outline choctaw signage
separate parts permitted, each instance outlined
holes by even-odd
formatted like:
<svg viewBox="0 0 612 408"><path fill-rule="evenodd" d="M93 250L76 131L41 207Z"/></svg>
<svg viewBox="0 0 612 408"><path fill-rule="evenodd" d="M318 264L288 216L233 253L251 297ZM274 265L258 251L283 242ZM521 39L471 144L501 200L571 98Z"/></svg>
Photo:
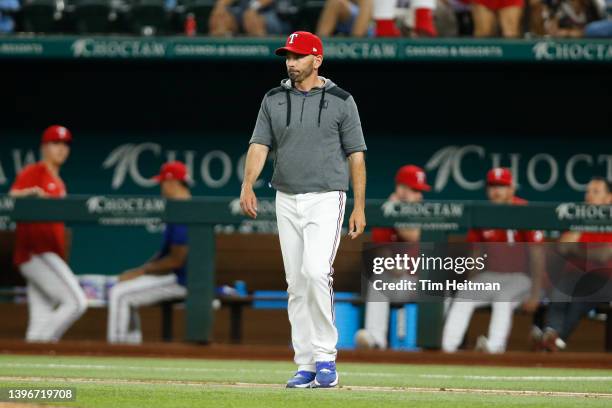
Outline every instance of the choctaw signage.
<svg viewBox="0 0 612 408"><path fill-rule="evenodd" d="M164 213L166 206L166 201L161 198L129 197L130 198L116 197L94 196L87 199L86 204L87 210L89 214L98 216L98 223L104 225L145 226L149 232L155 232L162 229L162 225L161 217Z"/></svg>
<svg viewBox="0 0 612 408"><path fill-rule="evenodd" d="M608 42L604 43L565 42L565 41L544 41L536 43L533 47L533 52L536 60L557 61L612 61L612 44Z"/></svg>
<svg viewBox="0 0 612 408"><path fill-rule="evenodd" d="M541 61L550 62L612 62L612 45L606 39L581 39L532 41L528 40L512 41L501 39L434 39L426 41L419 39L354 39L332 38L326 40L326 59L364 61L368 60L405 61L516 61L537 63ZM0 58L73 59L188 59L193 60L214 59L268 60L275 58L274 51L282 41L276 38L252 39L224 39L205 37L186 38L178 36L160 37L99 36L95 37L57 36L37 36L31 37L10 36L0 38Z"/></svg>
<svg viewBox="0 0 612 408"><path fill-rule="evenodd" d="M436 169L436 174L433 184L435 191L443 191L451 179L464 190L479 190L485 187L484 173L477 178L469 178L464 163L468 158L486 163L485 168L504 166L511 168L518 188L525 183L534 190L543 192L548 191L558 184L563 181L574 191L584 191L589 177L583 178L584 181L579 181L578 173L587 171L607 175L608 179L612 179L612 152L608 153L602 152L598 154L575 154L563 161L553 154L545 152L529 155L517 153L506 153L493 151L481 145L467 145L465 146L447 146L440 149L431 155L424 167L428 173Z"/></svg>
<svg viewBox="0 0 612 408"><path fill-rule="evenodd" d="M612 231L612 205L602 206L597 206L578 203L561 203L555 209L558 220L568 222L568 229L578 231L593 231L608 232ZM584 223L589 223L589 225L584 225Z"/></svg>
<svg viewBox="0 0 612 408"><path fill-rule="evenodd" d="M166 56L167 43L155 41L146 41L133 39L121 40L116 40L112 39L106 40L86 38L77 40L73 43L71 47L74 57L81 58L93 57L94 58L159 58Z"/></svg>
<svg viewBox="0 0 612 408"><path fill-rule="evenodd" d="M500 144L436 145L435 139L419 151L404 151L400 148L390 151L377 145L383 138L372 137L369 143L369 179L379 180L368 186L369 197L387 197L393 187L393 176L396 168L405 163L415 163L424 166L433 191L427 195L427 199L482 199L485 185L484 174L489 167L506 166L511 168L521 196L537 201L580 201L587 182L594 175L602 175L612 181L612 151L606 151L596 146L576 153L561 144L556 152L532 150L528 153L514 153L508 149L524 151L520 146L505 146ZM173 142L116 143L130 138L116 136L97 142L95 146L88 146L88 139L84 138L74 150L87 148L88 160L78 162L78 156L70 159L62 173L66 179L70 193L90 193L107 194L111 193L146 194L157 193L157 185L151 179L164 161L181 160L186 163L194 181L193 188L195 195L236 195L242 181L246 147L246 138L227 137L211 146L213 138L173 138ZM24 166L37 160L37 151L16 137L13 145L0 152L0 191L7 191L15 176ZM268 165L256 187L261 195L270 196L274 193L267 183L271 176L272 166ZM95 175L94 179L86 180L84 174ZM386 212L396 211L395 207L388 207ZM82 192L78 187L80 182L84 186ZM428 206L427 211L436 211Z"/></svg>
<svg viewBox="0 0 612 408"><path fill-rule="evenodd" d="M436 202L406 203L387 201L380 206L383 219L401 219L401 222L394 223L394 227L399 228L418 228L429 231L456 231L468 225L469 215L466 213L464 204L460 202ZM375 213L374 218L368 222L377 224L376 219L381 215Z"/></svg>

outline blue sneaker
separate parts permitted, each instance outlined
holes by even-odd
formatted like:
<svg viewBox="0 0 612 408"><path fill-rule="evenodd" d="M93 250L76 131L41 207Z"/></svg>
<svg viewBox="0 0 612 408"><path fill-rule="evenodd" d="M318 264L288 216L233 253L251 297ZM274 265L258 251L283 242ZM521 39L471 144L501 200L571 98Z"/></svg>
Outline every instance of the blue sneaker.
<svg viewBox="0 0 612 408"><path fill-rule="evenodd" d="M298 371L287 383L286 388L311 388L313 384L315 377L316 373L308 371Z"/></svg>
<svg viewBox="0 0 612 408"><path fill-rule="evenodd" d="M316 362L316 376L314 382L314 387L319 388L329 388L334 387L338 384L339 378L338 374L336 370L336 365L334 361L329 361L325 362Z"/></svg>

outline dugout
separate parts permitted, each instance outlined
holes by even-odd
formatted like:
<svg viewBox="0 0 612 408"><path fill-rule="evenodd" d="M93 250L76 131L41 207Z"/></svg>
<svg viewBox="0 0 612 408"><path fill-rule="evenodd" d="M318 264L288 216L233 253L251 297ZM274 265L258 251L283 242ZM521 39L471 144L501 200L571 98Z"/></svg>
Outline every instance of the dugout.
<svg viewBox="0 0 612 408"><path fill-rule="evenodd" d="M435 189L426 199L483 199L482 174L495 163L515 166L519 175L519 195L533 201L581 201L583 184L594 174L612 177L612 150L609 142L612 106L597 98L612 92L609 44L605 41L460 41L440 40L360 41L332 40L322 73L353 94L358 104L368 144L369 198L384 199L392 189L394 169L410 161L425 167ZM1 38L0 69L6 79L0 104L0 135L7 146L0 150L0 193L6 193L18 168L35 156L40 130L52 123L62 123L72 130L77 140L65 174L71 194L102 194L153 195L158 192L144 182L166 158L192 159L198 178L193 194L203 196L236 196L240 186L239 167L264 91L276 85L285 74L282 60L269 54L281 39L215 41L205 38L75 37L53 37ZM97 227L76 225L74 231L81 238L74 243L71 260L78 272L107 273L127 267L130 260L145 256L158 242L154 231L124 229L126 239L137 243L129 258L120 253L104 271L88 260L101 257L84 243L94 239L112 241L110 233ZM259 195L270 197L273 192L263 186Z"/></svg>

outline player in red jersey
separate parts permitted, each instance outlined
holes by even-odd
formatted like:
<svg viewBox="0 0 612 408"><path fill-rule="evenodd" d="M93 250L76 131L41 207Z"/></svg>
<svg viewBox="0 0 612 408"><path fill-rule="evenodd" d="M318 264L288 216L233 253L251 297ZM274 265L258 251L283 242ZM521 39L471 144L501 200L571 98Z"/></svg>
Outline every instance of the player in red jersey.
<svg viewBox="0 0 612 408"><path fill-rule="evenodd" d="M367 301L365 309L365 327L357 332L355 336L355 341L358 348L373 348L386 349L387 345L390 305L389 301ZM413 165L405 165L398 170L395 179L395 192L389 197L390 201L410 203L416 203L423 201L423 192L429 192L431 188L426 181L426 174L420 167ZM416 245L420 240L421 230L417 228L379 228L372 228L371 234L372 242L381 244L402 242ZM403 279L416 279L416 275L401 274L398 278ZM418 256L418 248L414 246L410 248L411 256Z"/></svg>
<svg viewBox="0 0 612 408"><path fill-rule="evenodd" d="M555 351L566 348L568 338L578 325L581 319L592 309L597 306L597 301L577 301L567 302L567 295L571 295L571 290L577 277L580 277L582 287L603 288L608 285L612 276L612 233L606 232L565 232L560 239L559 252L568 257L568 266L558 282L552 282L554 288L550 297L551 302L548 309L546 326L541 342L541 348L550 351ZM612 205L612 184L604 178L594 176L588 184L585 196L585 203L591 205ZM581 276L573 269L578 266L584 270L585 274ZM584 243L580 245L563 244L573 242Z"/></svg>
<svg viewBox="0 0 612 408"><path fill-rule="evenodd" d="M29 309L29 322L25 340L32 342L49 342L59 340L67 329L84 313L87 307L86 297L70 267L66 263L66 244L64 223L59 222L37 223L17 223L14 262L27 281L27 290ZM13 197L63 198L66 194L66 187L58 172L69 156L72 136L69 130L62 126L53 125L46 129L42 135L41 146L42 161L27 166L18 174L9 193Z"/></svg>
<svg viewBox="0 0 612 408"><path fill-rule="evenodd" d="M529 254L538 258L533 280L528 275L528 253L523 248L506 245L490 245L486 247L487 255L486 271L479 274L471 281L476 282L499 282L502 289L498 292L488 291L476 300L465 291L459 290L448 313L443 332L442 347L445 352L455 352L462 343L474 310L478 307L491 305L492 311L488 335L479 337L477 347L482 351L494 353L504 352L511 328L514 309L521 305L528 311L533 311L538 307L540 291L539 278L542 272L543 265L540 251ZM490 201L499 204L525 205L526 201L515 196L515 189L510 170L505 168L494 168L487 173L487 194ZM543 242L543 233L539 231L524 231L493 229L473 229L468 232L467 241L490 243Z"/></svg>

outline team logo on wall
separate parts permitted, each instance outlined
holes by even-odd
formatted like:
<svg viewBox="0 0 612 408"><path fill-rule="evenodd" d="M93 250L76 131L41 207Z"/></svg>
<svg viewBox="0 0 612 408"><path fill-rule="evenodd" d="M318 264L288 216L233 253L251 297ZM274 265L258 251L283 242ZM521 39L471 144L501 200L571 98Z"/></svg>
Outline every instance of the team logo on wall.
<svg viewBox="0 0 612 408"><path fill-rule="evenodd" d="M482 145L473 145L457 146L450 145L441 148L432 154L424 167L427 172L436 172L432 190L438 192L443 191L451 180L463 190L472 191L483 189L486 183L484 177L485 171L494 167L509 167L514 177L514 182L518 187L527 185L535 191L542 192L551 190L564 179L568 186L575 191L585 191L588 179L581 180L580 174L584 173L586 168L590 173L599 167L609 171L612 166L612 154L574 154L565 161L560 160L558 156L547 153L539 153L529 156L517 153L490 152ZM475 165L482 166L483 171L477 176L473 176L473 169Z"/></svg>
<svg viewBox="0 0 612 408"><path fill-rule="evenodd" d="M101 216L97 221L103 225L130 226L145 226L149 232L154 232L160 230L162 223L161 215L165 212L166 204L165 200L161 198L123 198L115 197L95 196L90 198L86 201L87 213Z"/></svg>
<svg viewBox="0 0 612 408"><path fill-rule="evenodd" d="M576 61L580 60L591 61L605 61L612 60L612 45L608 43L593 43L571 42L542 41L535 44L532 49L534 56L536 60L567 60Z"/></svg>
<svg viewBox="0 0 612 408"><path fill-rule="evenodd" d="M387 201L382 206L383 215L386 217L412 217L435 218L443 217L446 218L459 218L463 216L464 210L464 205L461 203L437 203L433 202L417 203L404 203L393 201Z"/></svg>
<svg viewBox="0 0 612 408"><path fill-rule="evenodd" d="M93 57L94 58L157 58L165 56L167 46L164 42L136 40L106 40L87 38L75 40L71 47L74 57L81 58Z"/></svg>
<svg viewBox="0 0 612 408"><path fill-rule="evenodd" d="M437 202L405 203L393 201L387 201L381 207L382 213L385 218L397 218L408 219L408 222L397 223L393 226L397 228L417 228L425 230L452 231L460 229L465 222L464 217L465 212L464 203L451 202L445 203Z"/></svg>
<svg viewBox="0 0 612 408"><path fill-rule="evenodd" d="M591 205L579 203L561 203L555 208L558 220L562 221L577 222L589 222L589 225L572 226L568 227L572 230L595 231L612 231L612 205Z"/></svg>
<svg viewBox="0 0 612 408"><path fill-rule="evenodd" d="M129 178L138 187L149 188L157 186L157 182L151 179L151 176L145 176L141 167L143 163L151 162L152 157L157 164L155 170L165 161L176 160L180 157L187 167L191 178L196 184L200 181L208 188L221 188L227 185L233 176L238 177L240 182L244 169L244 164L246 157L246 153L236 160L223 150L211 150L198 157L196 150L186 150L180 153L175 150L164 150L161 145L156 143L147 142L138 144L131 143L119 145L110 152L103 162L102 167L106 169L114 169L111 184L113 190L119 190ZM256 188L262 184L261 180L256 184Z"/></svg>

